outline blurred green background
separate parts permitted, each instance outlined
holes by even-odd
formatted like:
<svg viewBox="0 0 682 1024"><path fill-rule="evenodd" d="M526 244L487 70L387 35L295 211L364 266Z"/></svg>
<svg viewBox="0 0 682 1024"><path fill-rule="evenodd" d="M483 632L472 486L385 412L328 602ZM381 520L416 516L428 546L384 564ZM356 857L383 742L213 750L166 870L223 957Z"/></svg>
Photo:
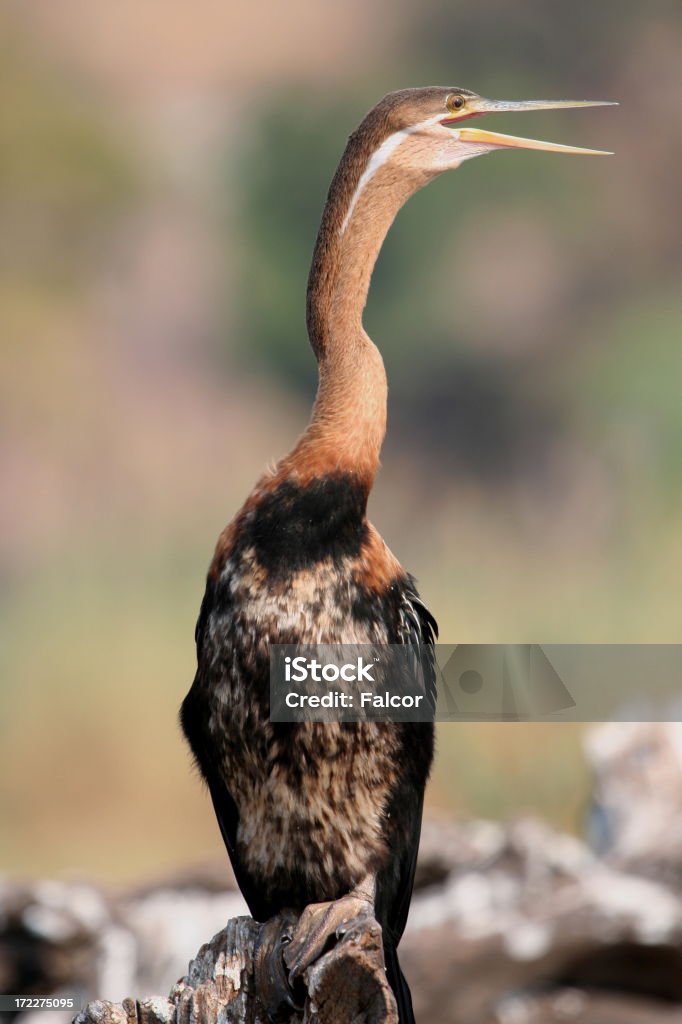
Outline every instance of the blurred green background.
<svg viewBox="0 0 682 1024"><path fill-rule="evenodd" d="M22 874L80 874L115 880L150 876L223 853L213 816L180 737L175 714L194 672L193 628L213 543L266 463L282 455L305 424L316 375L303 324L307 267L326 190L348 133L381 94L410 85L458 84L498 98L569 97L621 100L621 108L488 119L487 127L617 151L609 161L510 153L473 161L412 199L391 231L377 268L365 323L384 353L391 385L389 435L370 513L395 552L415 574L447 642L679 642L682 559L682 338L680 194L682 9L678 2L440 2L210 4L22 0L1 8L0 302L2 307L0 573L0 869ZM507 818L530 810L578 832L589 787L578 728L555 725L443 726L429 804L444 811Z"/></svg>

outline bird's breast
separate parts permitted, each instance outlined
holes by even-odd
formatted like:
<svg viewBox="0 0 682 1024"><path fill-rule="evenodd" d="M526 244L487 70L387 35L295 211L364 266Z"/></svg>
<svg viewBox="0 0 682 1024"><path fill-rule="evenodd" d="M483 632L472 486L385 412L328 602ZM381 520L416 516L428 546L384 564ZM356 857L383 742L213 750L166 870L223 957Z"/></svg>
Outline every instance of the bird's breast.
<svg viewBox="0 0 682 1024"><path fill-rule="evenodd" d="M336 480L305 489L287 484L246 510L232 530L229 544L212 567L198 627L199 670L194 686L211 758L238 808L237 852L245 869L265 886L296 891L299 879L303 901L330 899L352 887L370 871L378 871L388 856L386 813L400 758L400 732L390 723L277 724L269 721L269 657L271 644L367 644L396 642L400 567L364 516L364 504L350 482Z"/></svg>

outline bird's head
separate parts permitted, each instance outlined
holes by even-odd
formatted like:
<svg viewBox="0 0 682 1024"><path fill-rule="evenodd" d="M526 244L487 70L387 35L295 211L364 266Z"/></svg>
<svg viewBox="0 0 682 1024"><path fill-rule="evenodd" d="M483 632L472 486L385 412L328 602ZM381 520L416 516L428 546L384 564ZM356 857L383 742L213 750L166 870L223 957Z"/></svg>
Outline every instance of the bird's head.
<svg viewBox="0 0 682 1024"><path fill-rule="evenodd" d="M429 87L390 93L370 113L365 123L379 143L373 154L374 168L386 163L433 174L458 167L464 160L499 149L528 149L570 154L607 155L601 151L540 141L496 133L473 126L472 121L484 114L610 105L603 101L549 101L545 100L505 101L486 99L466 89L454 87Z"/></svg>

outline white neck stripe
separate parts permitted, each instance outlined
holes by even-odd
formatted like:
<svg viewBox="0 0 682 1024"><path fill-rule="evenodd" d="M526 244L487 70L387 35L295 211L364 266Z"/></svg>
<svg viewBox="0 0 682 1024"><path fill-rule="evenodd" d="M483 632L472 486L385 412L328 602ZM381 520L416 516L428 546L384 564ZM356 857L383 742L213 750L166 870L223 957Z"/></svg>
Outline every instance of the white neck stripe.
<svg viewBox="0 0 682 1024"><path fill-rule="evenodd" d="M410 136L423 129L439 123L445 115L439 114L428 119L398 131L387 137L373 153L368 162L367 166L359 180L340 229L340 235L344 233L353 213L361 194L371 179L386 162L398 146Z"/></svg>

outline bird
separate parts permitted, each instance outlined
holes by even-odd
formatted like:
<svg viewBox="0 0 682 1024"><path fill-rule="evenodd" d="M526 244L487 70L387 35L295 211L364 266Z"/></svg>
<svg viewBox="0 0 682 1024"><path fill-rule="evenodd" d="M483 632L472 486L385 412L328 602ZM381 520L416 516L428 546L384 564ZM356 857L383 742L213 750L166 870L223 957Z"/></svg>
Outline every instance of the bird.
<svg viewBox="0 0 682 1024"><path fill-rule="evenodd" d="M530 140L471 127L469 120L490 113L603 105L596 101L493 101L459 87L425 87L391 92L373 107L350 136L329 189L314 250L307 288L307 333L318 365L319 385L308 425L289 453L265 472L217 541L196 628L197 672L180 712L182 729L210 794L236 879L255 920L265 923L288 909L300 916L292 934L283 934L281 949L288 981L293 985L343 927L369 913L381 924L386 973L397 1003L400 1024L414 1023L410 991L396 952L406 924L414 880L425 789L434 757L434 722L274 722L269 717L270 650L274 644L401 644L432 652L438 633L436 621L419 595L415 580L402 566L367 517L367 501L377 473L386 429L387 380L382 356L363 328L362 316L376 259L391 223L406 200L433 179L469 159L505 148L591 155L600 151Z"/></svg>

